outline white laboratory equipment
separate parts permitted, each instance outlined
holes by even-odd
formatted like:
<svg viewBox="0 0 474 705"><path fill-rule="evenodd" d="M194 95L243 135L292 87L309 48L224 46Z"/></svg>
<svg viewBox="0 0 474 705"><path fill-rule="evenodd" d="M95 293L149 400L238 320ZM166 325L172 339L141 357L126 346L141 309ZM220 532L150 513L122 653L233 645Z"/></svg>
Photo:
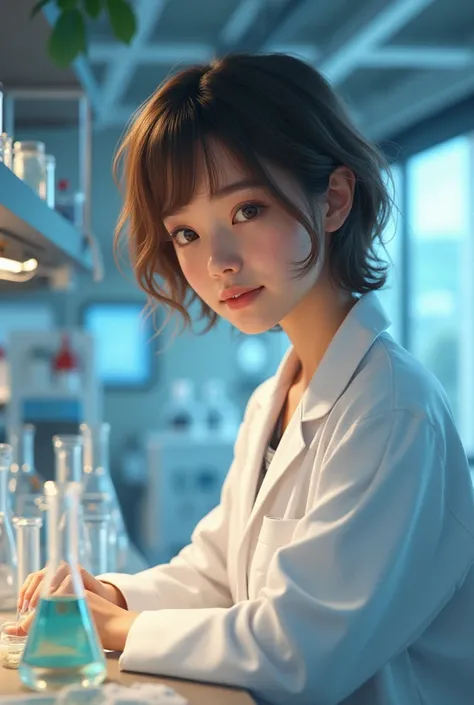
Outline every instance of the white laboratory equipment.
<svg viewBox="0 0 474 705"><path fill-rule="evenodd" d="M36 428L36 468L44 480L53 479L54 458L50 438L55 434L77 433L80 423L94 424L102 421L102 389L97 375L92 336L79 329L56 330L12 331L7 342L10 370L10 400L6 410L6 426L10 429L20 428L24 423L33 423ZM62 348L65 334L72 350L80 363L81 380L78 386L59 384L55 372L55 360Z"/></svg>
<svg viewBox="0 0 474 705"><path fill-rule="evenodd" d="M167 561L189 542L194 528L200 519L219 503L222 485L232 461L235 439L205 437L192 439L187 437L185 443L179 434L162 432L149 433L146 443L148 471L147 491L142 515L143 523L142 527L143 547L150 559Z"/></svg>

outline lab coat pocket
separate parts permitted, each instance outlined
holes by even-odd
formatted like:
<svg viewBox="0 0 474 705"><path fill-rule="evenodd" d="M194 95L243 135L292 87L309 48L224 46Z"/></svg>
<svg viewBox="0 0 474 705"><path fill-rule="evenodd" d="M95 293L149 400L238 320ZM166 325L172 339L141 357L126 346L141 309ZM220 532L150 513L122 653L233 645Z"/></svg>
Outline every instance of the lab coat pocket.
<svg viewBox="0 0 474 705"><path fill-rule="evenodd" d="M256 597L261 588L265 586L268 568L272 559L279 550L290 543L299 520L295 519L288 520L265 516L252 559L249 577L249 595L250 599Z"/></svg>

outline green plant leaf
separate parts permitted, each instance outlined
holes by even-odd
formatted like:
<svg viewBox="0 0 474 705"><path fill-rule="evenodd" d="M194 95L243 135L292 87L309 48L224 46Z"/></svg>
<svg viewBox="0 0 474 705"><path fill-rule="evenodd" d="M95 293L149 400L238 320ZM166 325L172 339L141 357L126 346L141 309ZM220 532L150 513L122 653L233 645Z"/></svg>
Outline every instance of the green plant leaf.
<svg viewBox="0 0 474 705"><path fill-rule="evenodd" d="M77 1L78 0L56 0L57 5L59 9L64 11L68 10L72 10L76 7Z"/></svg>
<svg viewBox="0 0 474 705"><path fill-rule="evenodd" d="M80 53L86 51L86 36L84 18L78 9L64 11L59 17L54 27L48 42L48 50L51 57L59 66L64 67L70 64L76 57Z"/></svg>
<svg viewBox="0 0 474 705"><path fill-rule="evenodd" d="M86 12L92 19L96 19L100 15L102 7L102 0L83 0L84 7Z"/></svg>
<svg viewBox="0 0 474 705"><path fill-rule="evenodd" d="M133 10L127 0L106 0L106 4L113 32L118 39L123 42L129 44L136 31L136 18Z"/></svg>
<svg viewBox="0 0 474 705"><path fill-rule="evenodd" d="M30 16L32 18L38 14L44 6L48 4L52 0L39 0L34 6L31 11Z"/></svg>

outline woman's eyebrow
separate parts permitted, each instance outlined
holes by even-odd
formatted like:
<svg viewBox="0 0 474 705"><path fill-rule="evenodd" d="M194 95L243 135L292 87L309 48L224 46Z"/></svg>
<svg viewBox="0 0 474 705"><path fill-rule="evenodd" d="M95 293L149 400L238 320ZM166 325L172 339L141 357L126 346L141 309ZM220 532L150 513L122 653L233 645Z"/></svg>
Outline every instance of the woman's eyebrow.
<svg viewBox="0 0 474 705"><path fill-rule="evenodd" d="M255 188L262 188L262 184L259 182L252 179L241 179L241 180L223 185L216 189L211 195L211 199L217 199L225 197L233 193L244 190ZM187 204L181 207L167 212L163 214L163 219L178 215L186 210Z"/></svg>

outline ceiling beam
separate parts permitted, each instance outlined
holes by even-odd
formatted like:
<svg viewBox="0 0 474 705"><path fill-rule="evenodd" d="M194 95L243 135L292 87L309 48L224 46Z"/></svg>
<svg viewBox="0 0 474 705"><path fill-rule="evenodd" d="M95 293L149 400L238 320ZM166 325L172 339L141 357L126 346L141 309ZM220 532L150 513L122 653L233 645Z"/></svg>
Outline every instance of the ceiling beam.
<svg viewBox="0 0 474 705"><path fill-rule="evenodd" d="M464 99L474 91L474 73L470 67L455 73L449 70L443 71L421 72L402 82L396 87L385 94L378 93L373 99L364 103L360 126L363 132L370 138L376 141L390 139L394 135L410 127L431 115L435 115L445 108L452 106Z"/></svg>
<svg viewBox="0 0 474 705"><path fill-rule="evenodd" d="M139 62L137 58L141 49L146 45L159 19L167 0L140 0L134 5L137 18L138 29L129 46L120 45L113 61L109 66L105 78L103 88L103 94L99 116L100 121L105 120L108 114L115 109L121 98L125 94L136 67Z"/></svg>
<svg viewBox="0 0 474 705"><path fill-rule="evenodd" d="M342 83L359 65L359 60L376 47L385 42L399 31L436 0L372 0L362 3L362 8L358 14L346 22L330 41L323 57L317 67L334 84Z"/></svg>
<svg viewBox="0 0 474 705"><path fill-rule="evenodd" d="M288 3L288 10L285 18L271 33L267 38L262 49L265 51L275 51L275 45L291 42L297 33L311 18L315 16L315 0L295 0L292 2Z"/></svg>
<svg viewBox="0 0 474 705"><path fill-rule="evenodd" d="M358 63L360 67L366 67L382 69L387 68L408 68L452 70L464 69L470 66L474 68L474 51L468 48L452 47L404 46L393 46L383 47L361 57Z"/></svg>
<svg viewBox="0 0 474 705"><path fill-rule="evenodd" d="M256 22L264 6L264 0L241 0L231 15L221 31L218 42L222 46L238 45L245 35L249 30L254 22Z"/></svg>
<svg viewBox="0 0 474 705"><path fill-rule="evenodd" d="M134 60L136 64L144 64L168 66L177 62L195 62L209 61L212 57L214 53L213 47L207 44L191 42L167 42L169 43L150 44L139 46L134 53ZM112 63L117 60L120 54L121 46L114 42L96 42L91 45L89 52L90 60L94 63Z"/></svg>

